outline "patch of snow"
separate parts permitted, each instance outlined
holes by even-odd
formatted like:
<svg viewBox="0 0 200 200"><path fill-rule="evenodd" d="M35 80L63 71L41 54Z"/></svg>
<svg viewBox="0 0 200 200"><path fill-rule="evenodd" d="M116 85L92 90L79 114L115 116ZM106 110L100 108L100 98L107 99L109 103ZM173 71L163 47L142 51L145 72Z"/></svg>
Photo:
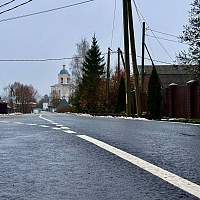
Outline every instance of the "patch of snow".
<svg viewBox="0 0 200 200"><path fill-rule="evenodd" d="M168 119L161 119L161 121L168 121Z"/></svg>
<svg viewBox="0 0 200 200"><path fill-rule="evenodd" d="M115 118L115 116L111 116L107 115L109 116L96 116L94 117L103 118Z"/></svg>
<svg viewBox="0 0 200 200"><path fill-rule="evenodd" d="M115 118L121 119L132 120L145 121L151 121L145 118L138 118L130 117L120 116L122 117L117 117Z"/></svg>
<svg viewBox="0 0 200 200"><path fill-rule="evenodd" d="M15 116L22 115L22 113L10 113L8 114L0 114L0 117L4 117Z"/></svg>
<svg viewBox="0 0 200 200"><path fill-rule="evenodd" d="M15 115L24 115L22 113L18 112L16 113L11 113L9 114L10 116Z"/></svg>
<svg viewBox="0 0 200 200"><path fill-rule="evenodd" d="M172 118L168 119L168 121L174 121L178 119L175 118Z"/></svg>
<svg viewBox="0 0 200 200"><path fill-rule="evenodd" d="M97 118L101 118L114 119L118 119L133 120L137 120L146 121L150 121L149 119L143 118L135 118L131 117L119 116L110 116L112 115L104 116L95 116L88 114L74 113L69 113L74 115L77 116L82 117Z"/></svg>
<svg viewBox="0 0 200 200"><path fill-rule="evenodd" d="M90 118L95 117L89 114L75 113L69 113L75 115L75 116L79 116L82 117L80 116L87 117L92 117Z"/></svg>

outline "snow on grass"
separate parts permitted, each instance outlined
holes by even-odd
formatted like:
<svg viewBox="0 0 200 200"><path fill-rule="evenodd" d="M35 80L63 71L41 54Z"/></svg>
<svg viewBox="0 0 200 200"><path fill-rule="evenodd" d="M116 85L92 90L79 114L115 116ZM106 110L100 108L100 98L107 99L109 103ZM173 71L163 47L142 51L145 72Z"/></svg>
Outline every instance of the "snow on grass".
<svg viewBox="0 0 200 200"><path fill-rule="evenodd" d="M110 116L112 115L104 116L92 115L88 114L76 113L69 113L72 114L75 116L82 117L94 118L98 118L113 119L117 119L132 120L136 120L147 121L151 121L145 118L136 118L132 117L120 116Z"/></svg>

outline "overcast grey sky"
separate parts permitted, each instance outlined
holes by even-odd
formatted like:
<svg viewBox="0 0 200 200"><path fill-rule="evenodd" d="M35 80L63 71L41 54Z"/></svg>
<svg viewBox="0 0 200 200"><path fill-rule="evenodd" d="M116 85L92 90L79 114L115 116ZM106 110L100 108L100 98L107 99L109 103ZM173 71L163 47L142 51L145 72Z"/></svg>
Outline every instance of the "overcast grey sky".
<svg viewBox="0 0 200 200"><path fill-rule="evenodd" d="M51 58L72 57L76 49L75 44L85 37L89 42L95 32L100 45L102 52L106 52L111 43L112 28L114 7L115 0L97 0L87 4L69 8L50 13L0 23L0 31L1 35L0 40L0 59L40 59ZM50 90L50 86L57 82L57 75L63 64L69 65L70 61L41 62L29 62L25 63L19 62L0 62L0 95L2 92L2 88L15 81L19 81L27 84L31 84L38 90L41 95L49 94ZM169 0L165 1L161 0L136 0L141 12L146 18L151 28L160 31L180 35L183 29L183 25L187 23L191 0ZM20 8L1 15L0 20L6 18L44 10L79 2L84 0L33 0L32 2ZM121 0L117 0L117 4L114 36L112 49L116 50L119 46L123 48L122 33L122 9ZM168 56L153 38L149 38L147 43L154 59L158 59L163 61L172 62ZM161 41L170 54L173 59L178 51L186 46L184 45L161 40ZM141 28L134 10L135 20L135 29L137 49L137 54L141 56L141 50L140 46L141 40ZM15 5L23 2L26 0L17 0L11 5ZM1 4L9 0L0 0ZM163 37L167 36L157 34L157 36ZM0 11L2 11L8 7L3 7ZM113 63L115 63L115 59L113 56ZM141 63L140 58L137 63ZM175 38L166 37L174 40Z"/></svg>

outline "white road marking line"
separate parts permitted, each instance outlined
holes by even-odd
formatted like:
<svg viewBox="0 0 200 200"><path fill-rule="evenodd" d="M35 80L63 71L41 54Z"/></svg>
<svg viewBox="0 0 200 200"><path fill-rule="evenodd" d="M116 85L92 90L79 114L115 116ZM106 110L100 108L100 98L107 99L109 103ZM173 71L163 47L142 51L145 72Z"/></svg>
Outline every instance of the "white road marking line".
<svg viewBox="0 0 200 200"><path fill-rule="evenodd" d="M24 123L20 122L14 122L15 124L24 125Z"/></svg>
<svg viewBox="0 0 200 200"><path fill-rule="evenodd" d="M73 134L77 133L75 131L67 130L63 132L65 132L66 133Z"/></svg>
<svg viewBox="0 0 200 200"><path fill-rule="evenodd" d="M61 130L61 128L52 127L54 128L51 129L56 130Z"/></svg>
<svg viewBox="0 0 200 200"><path fill-rule="evenodd" d="M125 160L154 175L175 186L199 198L200 198L200 186L179 176L150 163L137 157L110 145L98 140L88 136L84 135L77 135L78 137L91 143L111 153L116 155L121 158Z"/></svg>
<svg viewBox="0 0 200 200"><path fill-rule="evenodd" d="M61 127L61 129L66 130L71 129L68 127Z"/></svg>
<svg viewBox="0 0 200 200"><path fill-rule="evenodd" d="M53 120L49 120L43 117L41 116L43 115L38 116L42 119L47 121L54 125L58 126L56 127L61 127L59 129L55 128L52 129L59 130L61 129L66 130L71 129L68 127L64 127L64 126L52 121ZM72 132L75 133L77 132Z"/></svg>
<svg viewBox="0 0 200 200"><path fill-rule="evenodd" d="M43 118L41 114L39 117L40 118L47 121L51 123L53 123L53 121L45 118L44 117Z"/></svg>
<svg viewBox="0 0 200 200"><path fill-rule="evenodd" d="M9 123L9 121L0 121L0 123Z"/></svg>
<svg viewBox="0 0 200 200"><path fill-rule="evenodd" d="M45 128L49 128L49 126L45 125L39 125L40 127Z"/></svg>

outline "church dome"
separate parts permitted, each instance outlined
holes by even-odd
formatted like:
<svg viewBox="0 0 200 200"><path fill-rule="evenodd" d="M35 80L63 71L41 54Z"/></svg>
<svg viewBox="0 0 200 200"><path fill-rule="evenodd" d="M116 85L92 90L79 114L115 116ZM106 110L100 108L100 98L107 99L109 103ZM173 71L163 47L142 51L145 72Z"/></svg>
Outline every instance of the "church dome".
<svg viewBox="0 0 200 200"><path fill-rule="evenodd" d="M63 65L63 69L61 70L59 74L61 75L65 75L65 74L69 76L70 76L69 72L66 70L65 65Z"/></svg>

